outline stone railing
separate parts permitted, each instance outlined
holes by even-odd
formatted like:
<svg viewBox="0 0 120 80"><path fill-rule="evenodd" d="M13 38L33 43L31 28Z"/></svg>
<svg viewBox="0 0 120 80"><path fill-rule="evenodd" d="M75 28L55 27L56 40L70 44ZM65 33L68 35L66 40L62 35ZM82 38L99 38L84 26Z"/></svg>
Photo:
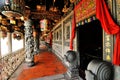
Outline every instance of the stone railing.
<svg viewBox="0 0 120 80"><path fill-rule="evenodd" d="M20 50L14 52L10 54L9 54L1 59L2 65L2 69L0 75L2 76L0 76L2 79L3 80L8 80L9 78L15 71L23 61L25 57L24 58L25 53L25 50L24 49L20 49Z"/></svg>

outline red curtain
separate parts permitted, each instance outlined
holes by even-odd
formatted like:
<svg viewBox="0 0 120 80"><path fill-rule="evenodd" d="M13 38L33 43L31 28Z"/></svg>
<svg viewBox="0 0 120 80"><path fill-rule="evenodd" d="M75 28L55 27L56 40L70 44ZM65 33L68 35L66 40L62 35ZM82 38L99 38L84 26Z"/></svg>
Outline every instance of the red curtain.
<svg viewBox="0 0 120 80"><path fill-rule="evenodd" d="M71 32L70 44L70 50L73 50L73 41L75 37L75 32L76 24L75 17L75 13L72 14L74 14L72 20L72 32L71 30L72 34Z"/></svg>
<svg viewBox="0 0 120 80"><path fill-rule="evenodd" d="M96 17L98 18L101 23L102 27L107 34L115 34L116 36L116 41L114 49L113 64L118 65L120 65L120 27L114 23L114 22L108 10L108 8L104 0L96 0Z"/></svg>

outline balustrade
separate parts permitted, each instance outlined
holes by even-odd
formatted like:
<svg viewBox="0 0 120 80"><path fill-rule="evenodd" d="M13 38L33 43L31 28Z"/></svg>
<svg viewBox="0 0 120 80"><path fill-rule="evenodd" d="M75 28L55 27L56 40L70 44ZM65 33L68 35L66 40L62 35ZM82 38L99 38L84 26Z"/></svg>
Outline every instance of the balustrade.
<svg viewBox="0 0 120 80"><path fill-rule="evenodd" d="M2 65L2 69L0 73L0 74L2 78L2 80L8 80L9 78L15 71L23 61L25 57L24 58L25 54L24 56L25 52L24 49L20 49L20 50L14 52L0 59L0 61Z"/></svg>

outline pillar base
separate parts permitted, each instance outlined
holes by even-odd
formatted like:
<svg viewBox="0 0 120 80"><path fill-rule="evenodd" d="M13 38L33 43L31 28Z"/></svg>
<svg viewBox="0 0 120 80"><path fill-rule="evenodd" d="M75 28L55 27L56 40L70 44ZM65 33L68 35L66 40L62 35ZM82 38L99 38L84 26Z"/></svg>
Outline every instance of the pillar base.
<svg viewBox="0 0 120 80"><path fill-rule="evenodd" d="M35 55L40 53L40 50L35 51L33 52Z"/></svg>
<svg viewBox="0 0 120 80"><path fill-rule="evenodd" d="M30 67L31 67L35 65L34 60L34 58L30 59L31 58L26 58L25 61L27 66Z"/></svg>
<svg viewBox="0 0 120 80"><path fill-rule="evenodd" d="M29 67L31 67L35 65L35 63L33 62L26 62L26 65Z"/></svg>

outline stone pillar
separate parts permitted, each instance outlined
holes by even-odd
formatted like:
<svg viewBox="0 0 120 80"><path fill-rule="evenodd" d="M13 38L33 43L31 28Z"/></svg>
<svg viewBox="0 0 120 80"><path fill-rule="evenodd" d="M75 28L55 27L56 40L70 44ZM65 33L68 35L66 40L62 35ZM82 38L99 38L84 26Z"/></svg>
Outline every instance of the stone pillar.
<svg viewBox="0 0 120 80"><path fill-rule="evenodd" d="M32 41L34 41L33 37L32 33L33 34L32 28L33 24L32 20L28 19L29 20L26 20L24 24L25 28L25 46L26 56L25 60L27 64L27 66L31 67L32 66L34 65L34 53L33 55L34 49L34 42Z"/></svg>
<svg viewBox="0 0 120 80"><path fill-rule="evenodd" d="M8 32L7 34L8 38L8 53L12 53L12 35L11 37L12 33Z"/></svg>
<svg viewBox="0 0 120 80"><path fill-rule="evenodd" d="M40 52L39 47L39 39L38 30L37 32L34 28L33 37L34 35L34 54L38 54Z"/></svg>

